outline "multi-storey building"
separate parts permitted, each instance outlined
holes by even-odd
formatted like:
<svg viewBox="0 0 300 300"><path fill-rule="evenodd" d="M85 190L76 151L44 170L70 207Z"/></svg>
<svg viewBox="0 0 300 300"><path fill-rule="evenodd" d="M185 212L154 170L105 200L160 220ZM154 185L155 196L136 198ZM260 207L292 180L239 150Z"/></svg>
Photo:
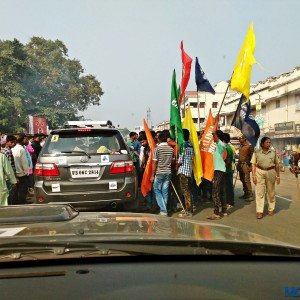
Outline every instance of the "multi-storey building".
<svg viewBox="0 0 300 300"><path fill-rule="evenodd" d="M296 147L300 146L300 67L296 67L293 71L274 77L270 77L263 81L251 86L250 100L251 102L251 111L261 129L261 136L269 136L272 140L273 144L276 148L289 150ZM224 114L225 123L222 129L224 130L231 131L230 125L237 107L241 95L236 93L230 93L226 99L224 105Z"/></svg>

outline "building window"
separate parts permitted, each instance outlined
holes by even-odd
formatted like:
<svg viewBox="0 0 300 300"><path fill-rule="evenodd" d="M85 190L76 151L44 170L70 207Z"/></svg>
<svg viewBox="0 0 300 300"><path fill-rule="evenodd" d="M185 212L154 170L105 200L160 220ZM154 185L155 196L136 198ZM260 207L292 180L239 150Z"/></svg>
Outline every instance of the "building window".
<svg viewBox="0 0 300 300"><path fill-rule="evenodd" d="M300 111L300 94L298 95L296 95L295 100L295 109L296 111Z"/></svg>
<svg viewBox="0 0 300 300"><path fill-rule="evenodd" d="M205 107L205 102L200 102L200 106L198 107L203 108Z"/></svg>
<svg viewBox="0 0 300 300"><path fill-rule="evenodd" d="M217 108L218 106L218 102L213 102L212 104L212 108Z"/></svg>
<svg viewBox="0 0 300 300"><path fill-rule="evenodd" d="M276 108L280 108L280 100L278 100L280 99L276 100Z"/></svg>
<svg viewBox="0 0 300 300"><path fill-rule="evenodd" d="M193 122L196 124L198 124L198 118L193 118ZM204 118L200 118L200 124L203 124L205 119Z"/></svg>
<svg viewBox="0 0 300 300"><path fill-rule="evenodd" d="M197 103L195 102L190 102L189 104L191 108L197 108Z"/></svg>

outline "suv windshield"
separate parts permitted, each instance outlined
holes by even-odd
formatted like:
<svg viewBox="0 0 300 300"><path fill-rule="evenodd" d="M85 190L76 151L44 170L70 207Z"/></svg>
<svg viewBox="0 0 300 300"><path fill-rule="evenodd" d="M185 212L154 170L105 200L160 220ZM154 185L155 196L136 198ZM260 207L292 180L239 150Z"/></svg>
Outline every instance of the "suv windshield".
<svg viewBox="0 0 300 300"><path fill-rule="evenodd" d="M106 154L119 152L122 150L126 150L126 144L121 140L119 132L114 131L97 131L78 132L80 131L54 132L53 134L44 145L43 154L59 154L72 153L75 155L80 155L80 152L85 152L89 154L101 154L106 153Z"/></svg>

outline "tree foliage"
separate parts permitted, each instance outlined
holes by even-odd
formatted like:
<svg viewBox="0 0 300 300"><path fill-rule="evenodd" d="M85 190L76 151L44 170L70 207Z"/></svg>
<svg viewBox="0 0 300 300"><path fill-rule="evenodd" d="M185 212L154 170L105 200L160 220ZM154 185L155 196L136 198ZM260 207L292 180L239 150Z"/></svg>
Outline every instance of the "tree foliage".
<svg viewBox="0 0 300 300"><path fill-rule="evenodd" d="M90 105L99 105L101 97L103 93L100 83L93 75L84 75L84 70L79 61L68 57L68 49L62 41L58 40L53 41L38 37L32 37L28 44L24 45L17 40L9 41L0 41L0 94L1 106L6 105L22 112L22 116L29 115L44 117L48 119L50 127L54 128L62 124L71 119L74 120L82 118L77 113L86 109ZM10 118L9 114L5 116L1 113L3 124L10 123L5 118ZM14 121L19 123L15 126L21 126L24 121L17 118ZM0 130L3 131L5 127L0 122Z"/></svg>
<svg viewBox="0 0 300 300"><path fill-rule="evenodd" d="M0 132L3 133L10 133L10 134L18 132L22 132L22 128L26 128L26 115L20 98L7 98L0 96Z"/></svg>

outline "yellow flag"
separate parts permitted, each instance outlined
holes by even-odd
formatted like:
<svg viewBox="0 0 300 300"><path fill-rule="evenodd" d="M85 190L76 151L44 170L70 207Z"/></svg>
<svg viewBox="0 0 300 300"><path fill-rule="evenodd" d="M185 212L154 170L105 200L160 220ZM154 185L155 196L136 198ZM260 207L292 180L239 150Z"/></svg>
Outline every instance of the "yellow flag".
<svg viewBox="0 0 300 300"><path fill-rule="evenodd" d="M237 91L241 93L249 100L250 90L250 81L252 66L256 61L254 55L255 48L256 44L254 31L253 27L253 23L251 23L241 49L237 58L230 84L231 89Z"/></svg>
<svg viewBox="0 0 300 300"><path fill-rule="evenodd" d="M186 110L186 112L185 117L183 121L182 127L189 130L190 134L190 138L191 144L192 144L194 149L193 170L195 180L197 185L201 184L203 173L202 163L201 159L199 142L197 133L194 122L193 121L191 111L189 106Z"/></svg>

